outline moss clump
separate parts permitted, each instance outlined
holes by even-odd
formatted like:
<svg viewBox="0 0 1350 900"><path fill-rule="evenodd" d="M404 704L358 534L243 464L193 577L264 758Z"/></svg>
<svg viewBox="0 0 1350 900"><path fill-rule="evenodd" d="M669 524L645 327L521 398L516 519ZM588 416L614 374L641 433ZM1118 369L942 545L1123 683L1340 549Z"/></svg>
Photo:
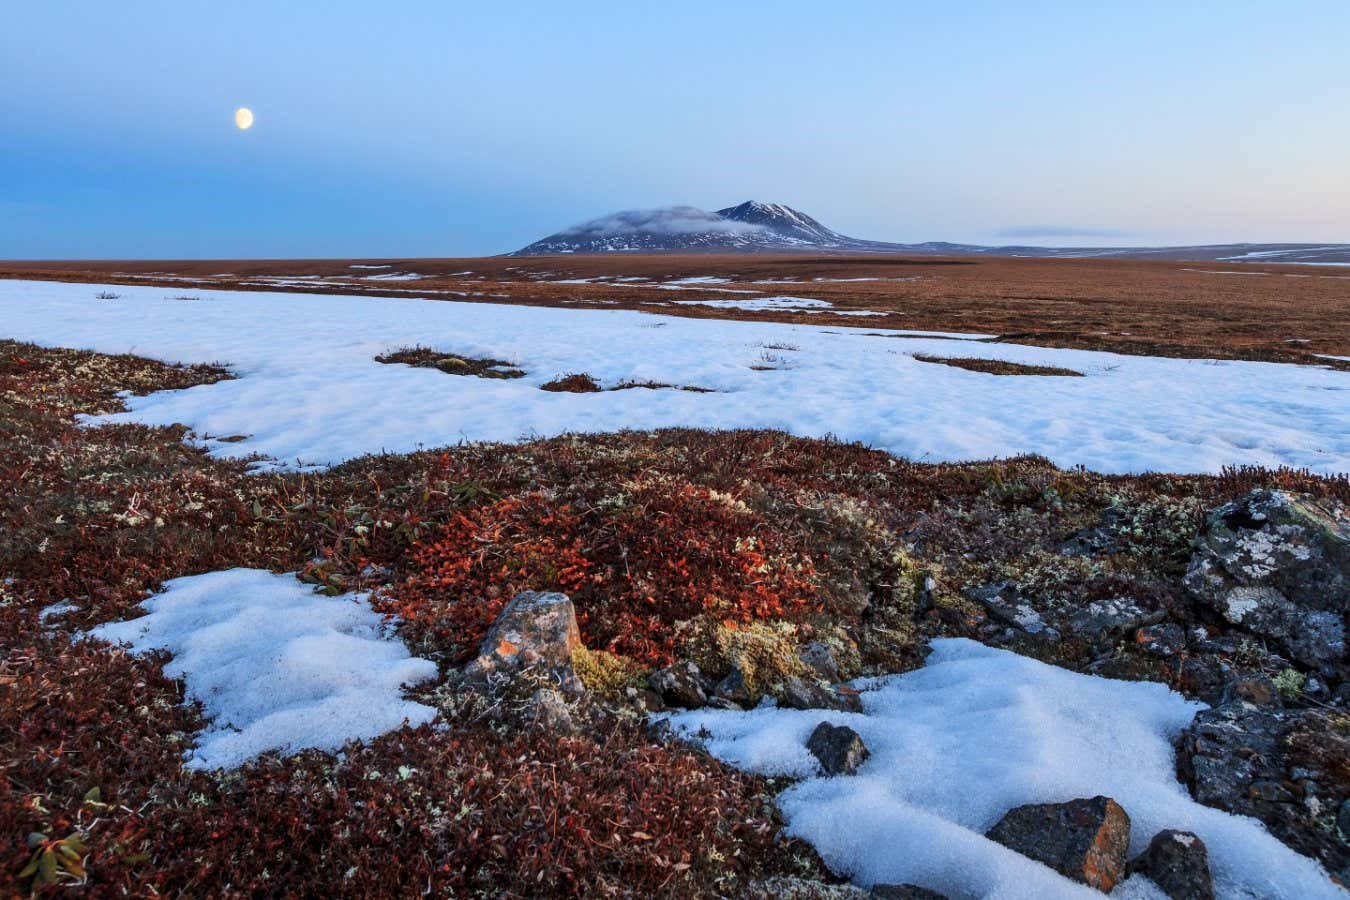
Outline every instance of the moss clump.
<svg viewBox="0 0 1350 900"><path fill-rule="evenodd" d="M605 699L615 700L622 696L625 688L642 686L647 672L642 665L631 658L601 650L592 650L580 644L573 650L572 661L575 672L587 690Z"/></svg>
<svg viewBox="0 0 1350 900"><path fill-rule="evenodd" d="M782 621L731 625L719 622L712 634L713 647L720 662L719 671L737 669L742 673L747 690L755 698L774 692L789 678L808 676L808 670L798 654L798 634L796 625Z"/></svg>

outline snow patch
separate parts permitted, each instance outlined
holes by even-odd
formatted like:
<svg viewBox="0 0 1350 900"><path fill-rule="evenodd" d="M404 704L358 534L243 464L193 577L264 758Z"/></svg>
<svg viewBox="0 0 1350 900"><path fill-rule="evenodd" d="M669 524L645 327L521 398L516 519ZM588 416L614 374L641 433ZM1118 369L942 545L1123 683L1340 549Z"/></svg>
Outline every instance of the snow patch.
<svg viewBox="0 0 1350 900"><path fill-rule="evenodd" d="M364 594L324 597L291 575L248 569L236 569L174 579L143 603L145 617L94 627L87 636L130 645L136 653L162 649L174 655L164 674L185 680L187 700L200 702L210 722L187 759L187 768L212 769L238 766L266 751L336 750L352 739L366 740L403 726L429 723L436 715L432 707L402 699L402 687L436 678L435 663L410 656L404 643L389 636L382 617L370 609Z"/></svg>
<svg viewBox="0 0 1350 900"><path fill-rule="evenodd" d="M864 714L765 708L746 711L697 710L670 715L672 726L689 737L706 730L708 751L731 765L757 773L805 779L777 797L792 834L813 844L831 868L861 884L914 883L952 896L1018 898L1103 896L985 838L983 834L1012 807L1106 794L1120 803L1132 820L1130 855L1141 852L1157 832L1170 827L1194 832L1207 844L1218 897L1345 898L1319 865L1282 845L1258 822L1197 804L1176 779L1171 739L1204 707L1158 684L1086 676L964 639L937 639L925 668L906 674L854 682L862 692ZM804 742L821 720L854 728L872 752L855 777L824 777ZM1112 895L1149 895L1150 886L1131 878Z"/></svg>

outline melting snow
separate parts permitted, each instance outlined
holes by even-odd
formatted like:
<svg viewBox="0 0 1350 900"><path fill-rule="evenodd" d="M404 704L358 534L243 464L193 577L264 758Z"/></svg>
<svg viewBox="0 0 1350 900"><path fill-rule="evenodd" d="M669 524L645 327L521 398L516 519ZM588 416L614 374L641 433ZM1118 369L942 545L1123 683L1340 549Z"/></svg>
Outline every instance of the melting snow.
<svg viewBox="0 0 1350 900"><path fill-rule="evenodd" d="M1325 473L1350 470L1350 376L1327 367L1155 358L929 337L906 337L903 344L866 335L900 335L896 332L685 318L622 310L556 308L273 292L209 291L210 303L186 304L170 299L182 289L119 286L117 303L96 300L100 285L0 280L0 337L185 362L225 362L238 379L126 399L128 411L87 422L183 423L200 435L248 435L241 443L202 442L220 457L265 454L278 466L327 465L381 450L400 452L470 440L510 440L568 432L669 427L772 428L815 437L831 434L920 460L962 460L1040 452L1064 467L1080 464L1104 472L1213 472L1228 464L1288 465ZM378 354L416 343L449 353L519 361L527 377L509 381L454 377L432 370L375 363ZM910 353L990 358L1071 368L1087 377L1058 379L1000 376L919 362ZM696 385L716 392L612 391L593 394L551 393L537 389L561 373L586 371L607 385L627 380ZM798 345L790 370L754 371L763 344Z"/></svg>
<svg viewBox="0 0 1350 900"><path fill-rule="evenodd" d="M369 739L409 723L420 726L436 715L432 707L402 699L402 686L435 678L438 670L432 661L411 657L402 641L388 636L382 618L368 607L365 595L322 596L290 575L275 575L262 570L236 569L175 579L142 604L147 616L93 628L89 636L129 644L136 653L164 648L174 657L163 669L168 677L185 679L187 700L200 701L210 721L186 763L192 769L235 767L266 751L338 750L350 739Z"/></svg>
<svg viewBox="0 0 1350 900"><path fill-rule="evenodd" d="M1104 794L1118 801L1132 819L1130 855L1141 852L1155 833L1168 827L1195 832L1206 842L1219 898L1345 898L1316 863L1284 846L1255 821L1195 803L1175 776L1172 739L1203 706L1154 683L1119 681L1083 675L963 639L938 639L923 670L861 682L864 714L762 708L745 712L702 710L673 714L669 721L690 736L706 728L708 750L724 761L752 772L805 778L777 798L792 834L812 843L830 867L862 884L911 882L955 897L1026 898L1103 896L983 837L1009 808L1028 803L1058 802ZM821 720L856 729L872 753L854 777L823 777L804 741ZM1135 878L1118 887L1112 896L1156 895L1155 888Z"/></svg>

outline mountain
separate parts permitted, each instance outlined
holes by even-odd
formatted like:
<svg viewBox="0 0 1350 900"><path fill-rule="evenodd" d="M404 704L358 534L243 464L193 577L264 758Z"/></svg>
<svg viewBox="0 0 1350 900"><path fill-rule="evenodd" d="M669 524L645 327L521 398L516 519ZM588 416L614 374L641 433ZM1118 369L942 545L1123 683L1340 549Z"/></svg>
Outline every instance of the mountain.
<svg viewBox="0 0 1350 900"><path fill-rule="evenodd" d="M911 255L987 255L1050 258L1127 258L1279 263L1350 264L1350 244L1234 244L1176 247L1097 247L1051 248L1031 246L989 246L934 242L900 244L853 238L834 231L812 217L783 204L749 201L713 212L687 206L617 212L555 233L508 255L513 256L620 253L739 252L826 252L901 253Z"/></svg>

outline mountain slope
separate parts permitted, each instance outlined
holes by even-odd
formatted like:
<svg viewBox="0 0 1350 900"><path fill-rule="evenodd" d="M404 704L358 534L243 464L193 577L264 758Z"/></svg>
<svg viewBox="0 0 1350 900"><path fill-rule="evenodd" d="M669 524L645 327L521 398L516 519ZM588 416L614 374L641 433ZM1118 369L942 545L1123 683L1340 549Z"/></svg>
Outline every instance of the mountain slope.
<svg viewBox="0 0 1350 900"><path fill-rule="evenodd" d="M696 252L830 252L897 253L920 255L987 255L1028 257L1174 259L1273 263L1350 264L1350 244L1235 244L1171 247L1091 247L1053 248L1030 246L989 246L936 242L904 244L865 240L840 234L806 214L782 204L749 201L711 213L691 206L621 211L565 229L507 255L520 256L630 252L663 253Z"/></svg>

